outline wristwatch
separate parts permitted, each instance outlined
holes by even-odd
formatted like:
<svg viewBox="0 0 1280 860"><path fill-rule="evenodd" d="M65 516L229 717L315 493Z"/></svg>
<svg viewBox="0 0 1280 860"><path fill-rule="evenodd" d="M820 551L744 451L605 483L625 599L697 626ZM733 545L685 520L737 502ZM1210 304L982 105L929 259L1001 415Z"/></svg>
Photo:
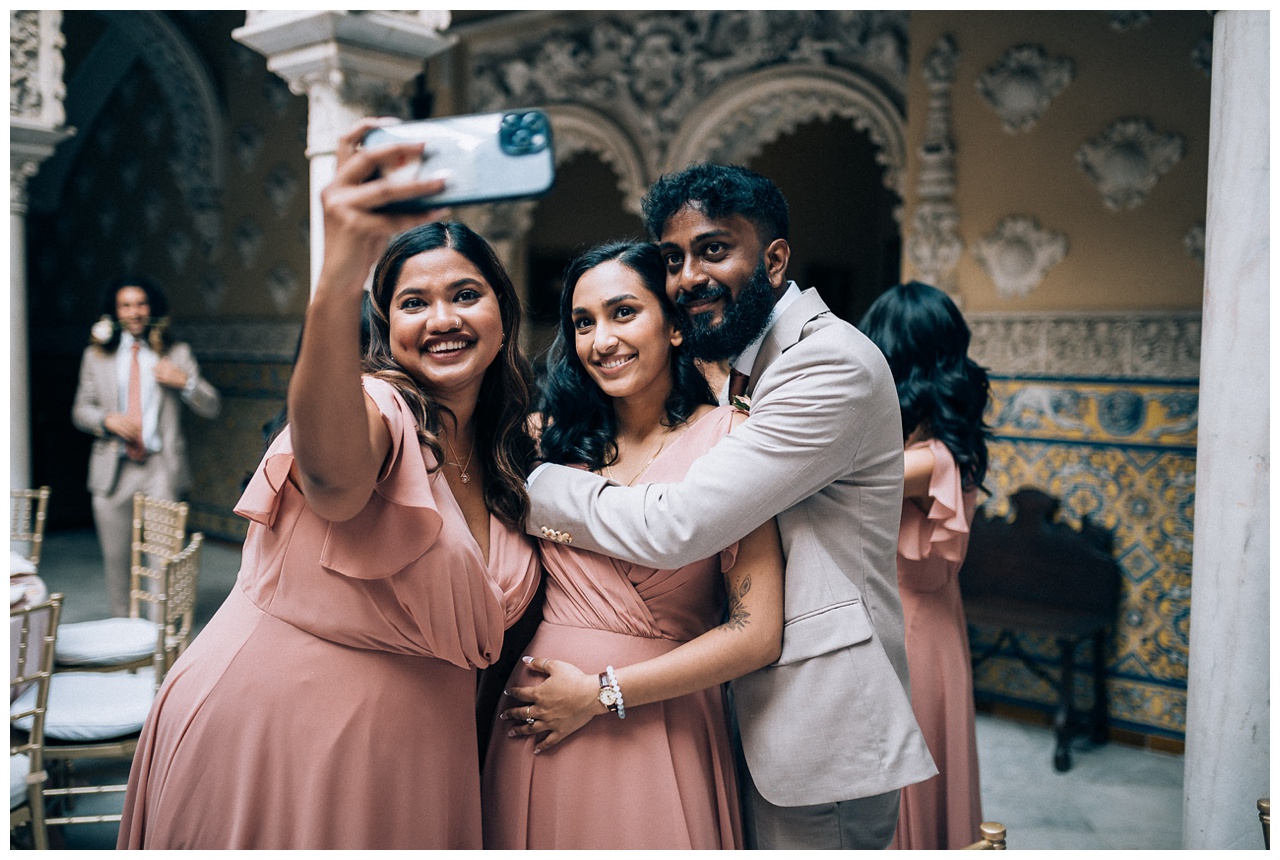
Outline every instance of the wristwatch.
<svg viewBox="0 0 1280 860"><path fill-rule="evenodd" d="M606 673L599 673L599 683L600 687L598 695L598 699L606 708L608 712L617 712L618 708L618 692L608 679Z"/></svg>

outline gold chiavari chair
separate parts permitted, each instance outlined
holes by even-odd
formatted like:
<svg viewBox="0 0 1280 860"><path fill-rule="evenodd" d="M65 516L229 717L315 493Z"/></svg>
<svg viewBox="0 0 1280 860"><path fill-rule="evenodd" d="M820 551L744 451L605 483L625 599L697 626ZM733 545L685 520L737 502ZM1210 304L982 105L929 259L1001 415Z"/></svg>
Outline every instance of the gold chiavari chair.
<svg viewBox="0 0 1280 860"><path fill-rule="evenodd" d="M41 556L50 489L47 485L36 489L11 490L11 545L16 542L26 544L28 550L20 556L30 564L31 569L17 572L33 573L37 572Z"/></svg>
<svg viewBox="0 0 1280 860"><path fill-rule="evenodd" d="M47 777L44 760L44 728L53 664L53 656L62 601L62 594L53 594L41 603L31 606L11 607L11 639L10 644L11 686L11 848L17 833L29 829L31 845L36 849L48 849L44 794Z"/></svg>
<svg viewBox="0 0 1280 860"><path fill-rule="evenodd" d="M979 828L980 839L972 844L965 846L965 850L1006 850L1006 827L998 822L982 822Z"/></svg>
<svg viewBox="0 0 1280 860"><path fill-rule="evenodd" d="M55 671L50 682L45 725L44 759L55 766L44 794L58 805L49 808L45 821L47 826L119 822L120 812L77 813L71 808L79 797L124 793L126 784L78 784L71 767L78 761L130 761L136 750L142 728L161 684L176 655L164 647L167 625L161 625L155 650L154 673ZM161 617L171 621L177 638L184 644L190 633L203 534L196 533L186 548L164 566L165 598L156 604Z"/></svg>
<svg viewBox="0 0 1280 860"><path fill-rule="evenodd" d="M186 503L156 499L139 493L134 496L130 612L128 617L99 619L63 625L55 663L59 671L111 671L140 668L163 660L169 664L187 644L194 615L194 580L189 591L183 590L184 579L180 577L171 584L168 563L184 551L185 530L189 507ZM195 564L198 569L199 550L197 542ZM189 563L183 571L194 570Z"/></svg>

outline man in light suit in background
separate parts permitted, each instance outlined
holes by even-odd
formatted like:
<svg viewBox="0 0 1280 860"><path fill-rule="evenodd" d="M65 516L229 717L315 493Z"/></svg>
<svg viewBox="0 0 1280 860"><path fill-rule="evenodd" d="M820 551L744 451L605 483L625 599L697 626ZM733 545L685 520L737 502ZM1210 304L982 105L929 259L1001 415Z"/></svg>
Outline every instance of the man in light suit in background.
<svg viewBox="0 0 1280 860"><path fill-rule="evenodd" d="M133 498L135 491L172 502L189 488L191 477L181 425L182 404L204 418L215 418L221 409L218 391L202 377L188 344L172 342L168 336L167 299L157 285L145 278L129 277L113 283L104 297L103 316L93 328L90 345L84 351L72 413L74 426L95 437L91 451L87 486L91 494L95 525L103 555L108 597L112 616L125 616L129 613Z"/></svg>
<svg viewBox="0 0 1280 860"><path fill-rule="evenodd" d="M685 342L697 358L730 361L732 372L723 400L745 393L751 405L748 420L692 465L683 482L627 488L580 469L543 465L531 477L530 533L654 568L673 568L713 555L776 515L786 556L783 646L778 662L732 682L735 713L748 772L744 782L748 846L762 848L886 848L895 832L900 789L937 773L911 711L895 555L902 500L903 444L898 396L887 362L868 338L830 312L815 290L802 291L785 277L789 258L787 205L773 182L745 168L696 165L658 180L644 200L645 220L667 263L667 292L684 312Z"/></svg>

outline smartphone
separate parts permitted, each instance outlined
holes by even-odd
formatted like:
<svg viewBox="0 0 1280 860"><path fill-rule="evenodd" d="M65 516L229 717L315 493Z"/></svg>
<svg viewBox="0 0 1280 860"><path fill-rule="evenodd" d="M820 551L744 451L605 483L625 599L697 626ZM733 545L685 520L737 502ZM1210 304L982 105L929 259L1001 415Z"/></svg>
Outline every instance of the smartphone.
<svg viewBox="0 0 1280 860"><path fill-rule="evenodd" d="M530 108L478 114L445 117L375 128L362 138L362 146L374 147L400 142L425 141L422 161L390 171L388 177L409 180L447 172L447 185L442 194L398 202L383 208L389 211L419 211L432 208L538 197L550 190L555 181L555 164L550 120L543 111Z"/></svg>

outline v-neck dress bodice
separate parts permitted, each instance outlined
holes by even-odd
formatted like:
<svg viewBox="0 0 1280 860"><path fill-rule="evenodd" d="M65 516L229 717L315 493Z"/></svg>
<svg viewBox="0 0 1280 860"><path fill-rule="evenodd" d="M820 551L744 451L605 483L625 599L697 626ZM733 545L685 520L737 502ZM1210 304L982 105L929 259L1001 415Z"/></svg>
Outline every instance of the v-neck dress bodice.
<svg viewBox="0 0 1280 860"><path fill-rule="evenodd" d="M236 586L222 607L170 672L157 697L134 760L119 845L133 848L479 848L481 833L474 705L476 670L498 658L506 627L521 615L537 588L539 569L536 551L526 536L491 517L487 564L443 476L417 438L411 411L389 383L366 376L364 386L391 430L392 448L366 508L348 522L330 522L316 515L289 476L294 457L288 429L272 444L235 510L251 522Z"/></svg>
<svg viewBox="0 0 1280 860"><path fill-rule="evenodd" d="M736 776L723 692L719 686L688 695L627 709L624 721L611 714L599 716L554 748L533 756L534 738L508 738L499 720L489 743L483 786L486 849L726 849L742 847ZM737 544L717 555L674 570L651 569L543 540L539 546L548 577L543 620L525 654L571 662L587 673L622 667L660 655L722 623L726 603L722 573L736 560ZM638 479L642 482L679 481L692 462L730 431L732 408L722 406L700 417L666 448ZM541 679L520 665L507 686L533 685Z"/></svg>

